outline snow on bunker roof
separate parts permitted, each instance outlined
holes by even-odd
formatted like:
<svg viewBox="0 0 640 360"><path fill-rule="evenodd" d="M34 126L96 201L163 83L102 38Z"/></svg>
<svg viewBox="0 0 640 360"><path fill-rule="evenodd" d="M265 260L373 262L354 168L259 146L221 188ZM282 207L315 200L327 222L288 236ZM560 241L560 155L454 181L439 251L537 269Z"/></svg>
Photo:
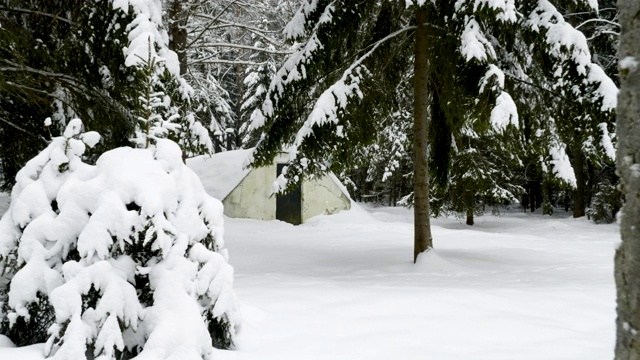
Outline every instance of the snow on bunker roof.
<svg viewBox="0 0 640 360"><path fill-rule="evenodd" d="M222 201L248 174L252 169L244 166L254 149L244 149L217 153L212 155L203 155L187 159L187 166L193 170L200 178L206 191L212 196Z"/></svg>

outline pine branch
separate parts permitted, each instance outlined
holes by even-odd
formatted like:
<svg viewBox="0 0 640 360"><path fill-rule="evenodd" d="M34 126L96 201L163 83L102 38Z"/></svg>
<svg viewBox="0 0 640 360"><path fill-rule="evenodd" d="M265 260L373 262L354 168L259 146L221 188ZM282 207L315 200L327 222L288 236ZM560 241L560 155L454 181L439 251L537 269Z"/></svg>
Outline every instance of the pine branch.
<svg viewBox="0 0 640 360"><path fill-rule="evenodd" d="M28 72L51 78L58 79L67 83L71 85L81 87L86 90L86 86L78 79L63 73L58 73L47 71L42 70L19 64L6 59L2 61L12 66L6 67L0 67L0 72Z"/></svg>
<svg viewBox="0 0 640 360"><path fill-rule="evenodd" d="M544 91L554 96L563 100L565 100L572 103L575 102L575 101L553 91L536 84L519 78L510 74L506 73L504 73L506 77L507 77L523 84L531 86Z"/></svg>
<svg viewBox="0 0 640 360"><path fill-rule="evenodd" d="M70 20L57 15L38 11L34 10L23 9L17 8L0 8L0 11L23 13L42 16L53 18L55 20L59 20L66 23L70 25L76 26L76 24Z"/></svg>
<svg viewBox="0 0 640 360"><path fill-rule="evenodd" d="M4 117L0 116L0 122L5 124L14 129L29 136L30 137L35 139L41 142L46 145L49 144L49 140L48 142L44 137L34 134L31 132L8 120Z"/></svg>

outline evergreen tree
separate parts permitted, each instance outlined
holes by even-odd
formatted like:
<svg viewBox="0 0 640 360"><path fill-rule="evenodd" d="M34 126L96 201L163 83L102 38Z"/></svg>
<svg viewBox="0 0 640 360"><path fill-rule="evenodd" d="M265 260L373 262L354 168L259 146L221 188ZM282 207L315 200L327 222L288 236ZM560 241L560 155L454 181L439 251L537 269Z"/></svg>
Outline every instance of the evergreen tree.
<svg viewBox="0 0 640 360"><path fill-rule="evenodd" d="M613 129L599 127L604 116L610 116L614 108L617 89L601 68L592 63L584 36L570 25L552 3L546 0L516 4L509 1L434 1L407 1L406 5L392 2L305 1L286 29L287 38L300 44L278 71L269 88L266 100L253 118L253 127L263 132L254 157L254 165L266 165L284 146L289 148L292 164L282 176L294 183L306 174L324 171L338 163L350 164L354 152L343 145L369 144L381 127L361 110L378 117L391 111L390 98L385 91L395 86L381 88L375 85L398 82L413 60L414 108L413 148L415 224L415 259L418 254L431 248L428 200L428 158L433 159L433 167L440 182L448 176L451 161L452 135L458 133L469 119L489 123L496 130L519 124L518 107L509 92L515 82L552 91L563 97L571 97L584 108L585 114L558 105L554 110L563 116L549 126L560 143L548 144L553 174L573 173L567 157L567 148L575 148L586 139L593 139L594 147L606 150L608 135ZM537 118L540 123L527 126L537 133L542 119ZM572 136L569 129L576 129L579 123L580 131ZM415 39L413 52L410 39ZM428 146L427 133L432 140Z"/></svg>
<svg viewBox="0 0 640 360"><path fill-rule="evenodd" d="M191 89L180 76L176 54L168 50L168 35L162 24L162 8L160 0L146 0L142 2L116 1L98 1L60 2L11 0L0 11L2 62L0 69L0 135L5 141L0 142L0 158L5 189L10 187L17 171L28 158L47 145L48 137L60 134L68 120L78 116L83 118L87 127L105 135L96 154L120 146L131 144L141 107L140 96L148 86L148 75L139 63L151 51L161 69L154 73L154 83L170 100L165 109L167 118L178 115L173 121L181 125L175 136L185 148L204 150L207 146L206 132L198 131L202 126L190 115ZM52 124L46 129L42 124L46 118L52 118Z"/></svg>
<svg viewBox="0 0 640 360"><path fill-rule="evenodd" d="M511 129L503 134L488 131L479 133L470 128L466 128L459 134L455 134L451 159L451 163L446 183L435 182L432 201L434 215L453 213L459 216L466 216L466 225L474 225L474 215L480 215L485 211L487 204L494 212L501 205L516 203L523 192L522 181L519 177L521 171L519 154L513 150L517 149L519 137L518 129Z"/></svg>
<svg viewBox="0 0 640 360"><path fill-rule="evenodd" d="M51 144L19 172L10 207L0 222L0 305L0 332L8 336L19 346L46 341L45 356L57 359L83 359L87 358L128 359L137 355L143 357L161 353L167 357L178 356L182 359L211 359L213 347L232 348L239 320L232 285L233 270L227 263L227 253L223 243L222 203L206 194L196 175L183 164L179 146L169 140L156 139L155 146L147 149L118 148L102 154L95 165L86 164L82 158L87 147L95 145L100 137L94 132L82 133L82 123L75 119L70 121L63 135L52 140Z"/></svg>
<svg viewBox="0 0 640 360"><path fill-rule="evenodd" d="M17 172L27 160L47 145L49 131L54 135L60 134L67 121L76 116L82 116L89 127L105 134L102 147L110 148L126 144L133 128L133 119L126 109L133 94L129 80L135 76L135 70L123 66L122 47L127 44L126 25L133 20L133 16L122 13L116 16L110 2L72 2L68 3L44 1L31 2L17 0L7 2L0 12L0 44L2 63L0 67L0 116L3 120L0 129L0 159L2 166L4 188L10 188ZM52 123L47 130L42 127L44 118L52 118Z"/></svg>

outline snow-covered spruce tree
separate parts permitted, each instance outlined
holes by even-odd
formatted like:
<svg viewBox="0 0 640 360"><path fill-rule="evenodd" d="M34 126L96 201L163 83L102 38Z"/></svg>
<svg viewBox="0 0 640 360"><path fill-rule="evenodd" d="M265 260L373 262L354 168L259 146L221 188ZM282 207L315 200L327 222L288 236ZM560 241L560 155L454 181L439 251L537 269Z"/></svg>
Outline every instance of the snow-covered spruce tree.
<svg viewBox="0 0 640 360"><path fill-rule="evenodd" d="M77 119L70 122L62 137L54 138L51 144L19 172L10 207L0 222L0 268L3 274L0 283L0 330L20 346L46 340L46 356L56 359L127 359L135 356L139 359L211 359L213 347L231 348L238 325L235 295L232 289L233 273L223 241L222 204L206 194L197 176L183 164L180 148L170 140L156 139L155 146L148 149L120 148L103 153L94 166L81 161L85 148L98 142L97 132L81 133L82 123Z"/></svg>
<svg viewBox="0 0 640 360"><path fill-rule="evenodd" d="M400 200L413 193L412 179L413 173L411 156L412 150L412 115L409 110L411 102L410 83L410 73L405 76L407 81L401 81L395 89L395 111L385 116L380 114L381 128L372 144L359 149L354 149L356 160L355 169L344 169L344 175L340 176L342 181L347 185L353 198L361 201L376 202L390 206L396 206ZM406 206L411 204L402 202ZM374 111L373 116L378 117Z"/></svg>
<svg viewBox="0 0 640 360"><path fill-rule="evenodd" d="M206 128L196 118L192 111L190 102L193 97L193 89L182 79L175 76L169 71L164 63L166 60L151 50L152 44L149 37L147 56L143 57L139 56L139 62L135 65L139 72L141 80L137 108L134 144L140 148L148 148L153 141L160 138L169 139L178 143L186 156L209 153L213 153L213 144Z"/></svg>
<svg viewBox="0 0 640 360"><path fill-rule="evenodd" d="M516 3L508 0L488 1L431 1L419 0L370 2L366 1L305 1L286 29L288 39L299 42L297 48L278 71L269 88L266 100L253 117L253 126L263 132L255 154L255 165L267 164L283 146L289 146L292 163L286 175L289 179L300 179L302 174L322 171L349 157L351 149L344 145L367 143L379 129L377 121L359 111L385 108L385 99L375 98L380 92L373 79L407 72L413 59L414 111L414 258L432 247L429 219L429 184L428 171L429 155L434 159L439 173L446 175L451 153L451 134L470 118L488 119L492 124L517 123L519 110L509 91L512 82L525 82L541 91L551 89L583 106L588 115L565 112L560 140L567 142L561 146L548 146L560 161L567 158L566 147L581 143L585 134L592 136L597 147L605 147L607 136L598 124L604 122L602 116L612 116L617 88L598 66L592 63L584 36L567 22L551 1L543 0ZM569 129L586 128L578 137L570 137ZM441 141L430 146L427 142L429 132ZM540 75L544 81L530 81L530 72ZM565 105L556 101L553 107L559 114ZM580 5L597 6L596 1L579 1ZM519 49L525 49L527 54L518 54Z"/></svg>
<svg viewBox="0 0 640 360"><path fill-rule="evenodd" d="M540 63L551 59L549 71L554 75L550 78L543 68L535 68L522 61L517 62L529 77L517 77L518 81L527 86L531 83L544 90L538 91L526 105L518 104L522 112L529 112L527 128L531 134L530 140L531 150L540 149L534 156L543 158L542 166L545 176L555 177L565 183L571 190L573 217L584 216L589 200L589 169L612 165L615 154L615 126L614 121L617 89L613 81L604 73L603 69L592 62L596 57L590 51L586 37L573 26L580 26L575 15L564 18L559 9L564 8L569 14L597 12L597 3L582 1L557 1L558 9L549 3L535 8L523 32L523 36L544 32L545 37L537 39L536 44L545 50L538 55Z"/></svg>
<svg viewBox="0 0 640 360"><path fill-rule="evenodd" d="M192 100L195 92L182 75L182 67L179 56L169 48L169 36L163 25L162 1L156 0L145 0L142 4L129 3L127 11L137 14L136 18L129 26L128 45L125 49L125 65L137 69L137 97L134 103L137 110L134 142L139 147L148 147L150 140L157 138L169 138L179 144L187 156L213 152L213 145L206 127L197 119L192 107Z"/></svg>
<svg viewBox="0 0 640 360"><path fill-rule="evenodd" d="M266 60L261 64L252 66L247 69L245 77L243 81L246 90L243 96L240 110L238 135L240 140L240 145L245 148L249 148L255 146L257 142L257 132L250 132L250 124L251 114L264 102L268 87L271 79L275 74L277 70L273 61Z"/></svg>
<svg viewBox="0 0 640 360"><path fill-rule="evenodd" d="M519 140L518 129L512 128L502 134L498 133L465 127L461 132L454 135L454 140L451 161L446 182L434 181L433 194L431 202L434 215L445 214L453 214L460 217L466 217L466 225L474 225L474 216L483 214L488 205L493 212L503 205L516 203L524 190L521 185L522 181L518 176L521 172L519 155L516 147Z"/></svg>

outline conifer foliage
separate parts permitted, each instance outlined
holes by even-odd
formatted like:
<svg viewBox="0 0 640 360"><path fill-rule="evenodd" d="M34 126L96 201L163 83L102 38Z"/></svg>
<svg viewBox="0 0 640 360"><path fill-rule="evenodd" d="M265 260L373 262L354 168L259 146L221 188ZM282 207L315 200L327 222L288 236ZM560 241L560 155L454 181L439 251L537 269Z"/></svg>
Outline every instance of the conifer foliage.
<svg viewBox="0 0 640 360"><path fill-rule="evenodd" d="M455 179L454 197L467 192L466 209L472 209L479 194L489 194L496 199L514 199L523 188L518 184L506 184L515 178L500 177L504 172L495 165L500 156L521 167L520 150L511 155L482 153L469 146L474 138L498 139L506 132L516 136L522 147L540 149L535 155L536 163L548 176L560 179L575 190L575 217L584 215L586 168L614 158L613 122L617 88L601 67L594 63L585 36L563 17L562 10L571 7L587 12L597 12L597 1L542 0L523 2L504 0L483 1L409 0L404 2L386 1L304 1L285 30L288 39L296 44L294 50L273 78L261 107L252 114L252 127L261 133L254 157L254 165L267 164L284 147L289 151L292 164L282 176L293 184L304 176L354 163L354 155L363 153L352 148L370 144L384 128L381 120L397 106L388 92L396 87L406 73L412 73L414 104L413 126L415 230L428 228L428 192L427 161L432 175L442 184ZM540 94L541 103L527 104L527 98L519 95L529 92ZM451 170L453 161L459 168Z"/></svg>
<svg viewBox="0 0 640 360"><path fill-rule="evenodd" d="M232 289L233 273L223 241L222 203L206 194L197 176L183 164L181 151L176 143L165 139L155 139L155 145L145 149L120 148L103 153L93 166L82 161L85 150L98 142L99 136L94 132L83 133L80 119L70 121L63 135L52 140L51 144L20 171L12 195L11 206L0 222L0 332L7 335L19 346L46 341L46 356L57 359L84 359L88 356L103 359L153 358L194 359L211 359L213 347L231 348L239 325L235 296Z"/></svg>
<svg viewBox="0 0 640 360"><path fill-rule="evenodd" d="M0 147L0 157L4 186L10 188L16 173L29 158L45 147L51 135L56 136L63 132L68 121L76 117L82 118L87 128L103 133L103 141L98 146L98 153L121 146L131 145L136 137L136 127L142 112L146 112L145 94L151 88L151 94L158 95L155 110L162 118L165 131L162 135L176 141L190 153L211 152L209 135L202 123L195 118L191 106L193 91L180 75L177 54L169 49L169 39L163 23L162 0L56 1L34 1L12 0L0 9ZM51 124L45 129L41 122L46 118L51 118Z"/></svg>

